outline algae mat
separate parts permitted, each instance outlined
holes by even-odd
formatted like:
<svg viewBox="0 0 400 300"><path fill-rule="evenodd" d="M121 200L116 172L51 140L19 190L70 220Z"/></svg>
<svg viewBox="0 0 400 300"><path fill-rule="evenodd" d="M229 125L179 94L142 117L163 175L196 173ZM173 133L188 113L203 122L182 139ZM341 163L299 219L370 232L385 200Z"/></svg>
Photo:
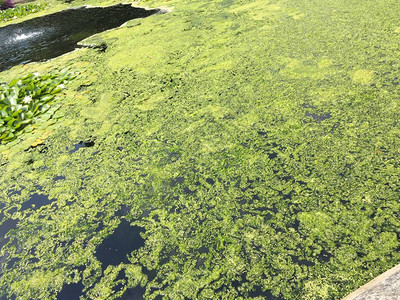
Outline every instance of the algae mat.
<svg viewBox="0 0 400 300"><path fill-rule="evenodd" d="M400 143L399 112L399 64L400 5L399 1L365 0L187 1L141 1L149 7L175 6L171 13L128 22L126 26L98 35L95 40L108 45L106 50L83 49L46 63L32 64L0 73L0 81L8 82L29 70L43 72L67 63L82 74L65 88L56 123L29 133L22 140L2 146L0 182L2 250L0 288L5 296L20 299L53 299L70 294L85 299L227 299L338 299L400 262L399 243L399 159Z"/></svg>

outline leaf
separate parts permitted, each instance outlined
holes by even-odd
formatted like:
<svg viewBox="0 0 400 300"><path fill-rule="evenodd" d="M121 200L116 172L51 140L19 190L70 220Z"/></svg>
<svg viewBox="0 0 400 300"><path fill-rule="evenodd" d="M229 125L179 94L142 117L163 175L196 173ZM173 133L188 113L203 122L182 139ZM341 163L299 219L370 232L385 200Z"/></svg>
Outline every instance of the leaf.
<svg viewBox="0 0 400 300"><path fill-rule="evenodd" d="M15 79L14 79L10 82L9 86L12 87L16 85L18 83L19 79L17 78Z"/></svg>
<svg viewBox="0 0 400 300"><path fill-rule="evenodd" d="M13 128L13 123L17 120L13 118L14 119L9 120L7 123L7 127L12 128Z"/></svg>
<svg viewBox="0 0 400 300"><path fill-rule="evenodd" d="M45 96L39 99L41 100L39 101L48 102L54 99L55 96L53 95L47 95Z"/></svg>
<svg viewBox="0 0 400 300"><path fill-rule="evenodd" d="M51 90L50 94L54 94L59 93L62 89L59 87L55 87L55 88Z"/></svg>
<svg viewBox="0 0 400 300"><path fill-rule="evenodd" d="M45 104L40 107L40 111L43 113L47 111L50 107L50 105L46 104Z"/></svg>
<svg viewBox="0 0 400 300"><path fill-rule="evenodd" d="M33 83L34 82L32 82L28 84L26 88L27 90L32 91L33 91L35 87Z"/></svg>
<svg viewBox="0 0 400 300"><path fill-rule="evenodd" d="M5 97L7 98L3 101L7 103L12 106L17 104L18 92L16 90L12 90L12 91L9 96L10 97Z"/></svg>
<svg viewBox="0 0 400 300"><path fill-rule="evenodd" d="M3 138L4 141L8 141L13 139L15 136L14 134L10 132L10 133L7 134L5 138Z"/></svg>
<svg viewBox="0 0 400 300"><path fill-rule="evenodd" d="M22 126L20 125L23 125L21 122L17 121L14 123L13 129L16 130Z"/></svg>
<svg viewBox="0 0 400 300"><path fill-rule="evenodd" d="M4 133L4 134L0 136L0 140L2 140L6 138L8 134L9 133Z"/></svg>

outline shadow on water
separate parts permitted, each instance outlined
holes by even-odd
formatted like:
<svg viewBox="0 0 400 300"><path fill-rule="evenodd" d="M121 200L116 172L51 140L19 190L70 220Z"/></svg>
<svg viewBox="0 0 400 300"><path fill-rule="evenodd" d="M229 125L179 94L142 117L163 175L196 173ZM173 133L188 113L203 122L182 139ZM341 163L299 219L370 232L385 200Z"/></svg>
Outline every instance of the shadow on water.
<svg viewBox="0 0 400 300"><path fill-rule="evenodd" d="M141 232L145 232L143 228L136 226L131 226L127 220L123 219L119 225L116 229L113 234L106 238L103 242L97 249L96 256L101 263L102 263L103 267L107 267L109 265L117 265L121 263L129 263L127 255L143 246L144 246L144 239L140 235Z"/></svg>
<svg viewBox="0 0 400 300"><path fill-rule="evenodd" d="M41 61L59 56L75 49L78 42L94 34L117 27L131 19L147 17L161 11L157 9L146 10L146 9L133 7L128 4L119 4L114 6L104 7L94 7L92 8L82 7L75 9L70 9L38 18L31 19L21 23L8 25L0 28L1 53L0 60L0 72L18 64L36 61Z"/></svg>

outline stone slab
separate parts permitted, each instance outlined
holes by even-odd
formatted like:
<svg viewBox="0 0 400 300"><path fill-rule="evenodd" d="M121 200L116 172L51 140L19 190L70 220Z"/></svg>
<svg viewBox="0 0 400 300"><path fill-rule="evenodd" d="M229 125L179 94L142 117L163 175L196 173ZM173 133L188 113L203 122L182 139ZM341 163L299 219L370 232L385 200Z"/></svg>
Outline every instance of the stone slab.
<svg viewBox="0 0 400 300"><path fill-rule="evenodd" d="M398 265L377 277L347 296L342 300L400 300L400 265Z"/></svg>

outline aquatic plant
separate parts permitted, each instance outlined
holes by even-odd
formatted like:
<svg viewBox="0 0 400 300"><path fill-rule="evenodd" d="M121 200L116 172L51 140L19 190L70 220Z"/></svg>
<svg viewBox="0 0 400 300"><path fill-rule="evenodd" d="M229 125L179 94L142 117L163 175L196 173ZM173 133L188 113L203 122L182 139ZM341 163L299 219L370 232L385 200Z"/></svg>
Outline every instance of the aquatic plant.
<svg viewBox="0 0 400 300"><path fill-rule="evenodd" d="M0 20L1 22L5 22L12 19L16 19L39 11L44 9L45 8L47 4L45 3L41 3L43 4L30 4L14 7L16 8L10 9L0 10Z"/></svg>
<svg viewBox="0 0 400 300"><path fill-rule="evenodd" d="M0 7L0 10L4 10L12 8L14 8L14 2L13 4L12 0L2 0Z"/></svg>
<svg viewBox="0 0 400 300"><path fill-rule="evenodd" d="M1 143L6 143L13 140L24 131L32 130L36 119L46 120L50 119L54 113L61 105L50 105L57 94L66 86L64 84L75 77L68 71L57 71L40 77L39 73L30 73L24 77L12 80L8 85L4 84L0 85L0 139Z"/></svg>

